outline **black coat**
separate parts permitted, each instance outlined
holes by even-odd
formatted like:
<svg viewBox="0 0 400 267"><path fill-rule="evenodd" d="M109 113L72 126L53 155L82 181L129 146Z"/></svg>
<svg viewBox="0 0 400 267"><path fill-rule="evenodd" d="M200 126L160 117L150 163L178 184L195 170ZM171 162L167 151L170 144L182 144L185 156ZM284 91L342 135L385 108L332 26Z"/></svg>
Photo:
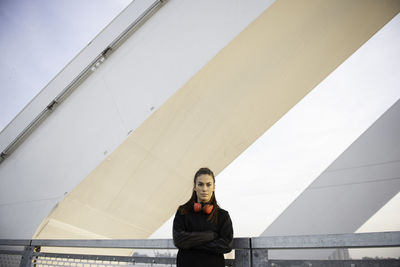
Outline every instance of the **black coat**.
<svg viewBox="0 0 400 267"><path fill-rule="evenodd" d="M193 212L183 215L178 210L175 216L173 224L173 237L175 246L179 249L177 257L177 267L225 267L223 254L232 251L233 233L232 223L228 212L220 208L217 210L218 214L218 223L216 224L207 221L208 215L202 212L197 213Z"/></svg>

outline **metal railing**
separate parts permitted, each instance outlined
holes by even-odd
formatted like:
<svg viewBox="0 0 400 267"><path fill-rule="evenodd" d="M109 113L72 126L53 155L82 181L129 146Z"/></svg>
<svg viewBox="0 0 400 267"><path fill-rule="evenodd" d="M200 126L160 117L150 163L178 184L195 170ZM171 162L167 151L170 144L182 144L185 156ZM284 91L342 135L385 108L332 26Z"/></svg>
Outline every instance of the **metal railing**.
<svg viewBox="0 0 400 267"><path fill-rule="evenodd" d="M142 264L153 265L157 264L174 266L176 262L175 257L155 257L142 255L135 253L131 256L121 256L65 253L43 252L42 248L88 248L102 249L106 248L119 249L155 249L159 250L166 249L176 249L171 239L129 239L107 240L22 240L0 239L0 266L115 266L119 265L132 266L147 266ZM386 260L376 260L372 263L367 261L354 263L343 264L343 261L321 261L293 261L271 260L268 256L269 250L294 249L331 249L354 248L367 248L400 247L400 232L380 232L376 233L344 234L265 237L241 238L235 238L233 246L235 253L235 258L226 260L226 266L250 267L267 266L328 266L327 262L330 262L329 266L400 266L400 259Z"/></svg>

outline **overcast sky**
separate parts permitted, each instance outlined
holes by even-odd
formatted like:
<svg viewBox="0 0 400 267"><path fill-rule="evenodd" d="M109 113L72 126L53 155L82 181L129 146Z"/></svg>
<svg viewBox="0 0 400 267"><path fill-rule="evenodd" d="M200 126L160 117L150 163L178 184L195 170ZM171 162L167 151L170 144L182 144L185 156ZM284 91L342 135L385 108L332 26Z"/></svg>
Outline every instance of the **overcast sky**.
<svg viewBox="0 0 400 267"><path fill-rule="evenodd" d="M354 84L354 76L358 68L364 68L363 63L367 56L380 58L384 52L389 51L385 44L400 47L399 32L400 25L398 17L381 41L370 44L369 49L342 66L329 76L330 83L323 82L278 122L219 175L217 183L217 194L222 205L230 211L235 224L235 231L240 236L257 236L283 211L286 206L342 152L400 97L398 83L393 87L373 88L365 84ZM0 48L3 53L0 63L0 129L4 128L29 101L120 12L132 1L128 0L71 0L65 1L43 0L34 1L26 0L0 0ZM256 218L246 215L245 203L257 200L264 203L277 203L269 206L269 215L262 218ZM391 61L386 61L385 69L369 69L371 76L378 75L378 79L386 79L385 75L394 75ZM378 214L383 218L388 214L399 221L399 216L393 217L394 210L400 207L398 195L385 210ZM154 236L159 237L169 237L171 225L169 220ZM378 231L386 230L381 220L374 218L370 224ZM332 139L331 147L321 149L319 140ZM398 52L393 59L393 54L384 54L393 61L400 61L400 56ZM234 204L239 191L242 198L241 204ZM293 143L280 144L285 137ZM276 177L267 183L263 177ZM295 137L288 129L297 129ZM242 177L252 179L243 184ZM289 178L296 175L296 183ZM269 162L269 169L265 168L265 162ZM233 205L244 205L240 209ZM356 108L364 104L363 109ZM306 155L298 153L308 151ZM254 220L263 221L257 224ZM364 225L364 229L372 229Z"/></svg>

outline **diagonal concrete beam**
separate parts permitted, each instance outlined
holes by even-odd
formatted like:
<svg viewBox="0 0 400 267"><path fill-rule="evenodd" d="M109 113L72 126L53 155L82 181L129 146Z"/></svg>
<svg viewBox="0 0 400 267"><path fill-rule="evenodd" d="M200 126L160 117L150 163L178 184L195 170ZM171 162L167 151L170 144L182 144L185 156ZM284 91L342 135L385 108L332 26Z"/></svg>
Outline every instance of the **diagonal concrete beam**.
<svg viewBox="0 0 400 267"><path fill-rule="evenodd" d="M400 99L390 108L331 164L267 229L263 232L262 236L275 235L353 233L383 206L400 191L400 145L397 140L400 135L400 126L398 122L400 117Z"/></svg>
<svg viewBox="0 0 400 267"><path fill-rule="evenodd" d="M200 166L209 166L217 174L221 171L319 83L386 23L397 14L400 8L400 1L377 1L371 0L333 1L280 1L276 2L240 34L137 129L103 162L86 177L59 205L44 221L35 234L34 238L67 238L71 235L65 228L80 228L91 233L114 238L146 238L175 212L177 205L182 203L190 195L193 174ZM51 218L68 227L47 230L47 223Z"/></svg>
<svg viewBox="0 0 400 267"><path fill-rule="evenodd" d="M400 147L398 140L400 133L400 126L398 122L400 117L400 99L390 108L348 148L294 201L284 211L260 236L268 236L314 234L324 234L353 233L358 229L400 191ZM277 258L294 259L301 257L312 258L323 258L329 256L330 251L313 251L304 253L297 251L286 251L272 252L272 256Z"/></svg>

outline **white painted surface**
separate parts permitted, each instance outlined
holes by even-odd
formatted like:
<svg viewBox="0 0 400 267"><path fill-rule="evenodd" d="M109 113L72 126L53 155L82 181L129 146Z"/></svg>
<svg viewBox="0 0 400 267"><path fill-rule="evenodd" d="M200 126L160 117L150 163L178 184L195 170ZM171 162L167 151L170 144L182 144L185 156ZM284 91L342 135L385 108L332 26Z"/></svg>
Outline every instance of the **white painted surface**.
<svg viewBox="0 0 400 267"><path fill-rule="evenodd" d="M0 138L0 150L3 151L14 139L54 98L94 59L137 17L153 2L149 0L139 0L132 3L111 23L90 43L59 73L52 79L18 115L1 131Z"/></svg>

